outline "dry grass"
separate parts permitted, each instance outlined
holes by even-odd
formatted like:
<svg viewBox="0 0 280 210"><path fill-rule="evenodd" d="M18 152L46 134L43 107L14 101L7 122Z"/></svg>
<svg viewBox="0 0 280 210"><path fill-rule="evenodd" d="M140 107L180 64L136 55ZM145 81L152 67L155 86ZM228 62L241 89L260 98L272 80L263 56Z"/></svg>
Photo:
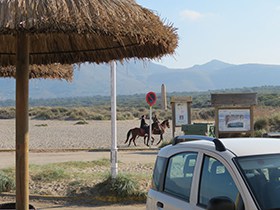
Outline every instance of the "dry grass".
<svg viewBox="0 0 280 210"><path fill-rule="evenodd" d="M106 196L115 196L119 197L140 196L142 200L144 195L147 193L148 187L151 180L152 168L153 164L140 164L132 165L119 162L119 168L121 172L117 180L112 180L109 174L110 163L109 159L102 159L94 161L81 161L73 162L55 163L43 165L30 165L30 194L69 196L95 196L102 195L106 191ZM14 177L14 169L9 168L0 171L0 184L7 183L7 177ZM9 185L10 187L1 191L12 192L15 190L14 185ZM104 191L104 186L107 190ZM116 189L118 192L116 195Z"/></svg>

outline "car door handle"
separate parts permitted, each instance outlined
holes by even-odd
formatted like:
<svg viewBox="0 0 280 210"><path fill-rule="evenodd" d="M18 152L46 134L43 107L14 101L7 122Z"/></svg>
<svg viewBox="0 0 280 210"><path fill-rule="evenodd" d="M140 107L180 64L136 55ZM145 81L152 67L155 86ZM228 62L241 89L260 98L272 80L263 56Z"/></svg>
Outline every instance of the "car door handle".
<svg viewBox="0 0 280 210"><path fill-rule="evenodd" d="M157 207L162 208L164 207L164 204L161 202L157 202Z"/></svg>

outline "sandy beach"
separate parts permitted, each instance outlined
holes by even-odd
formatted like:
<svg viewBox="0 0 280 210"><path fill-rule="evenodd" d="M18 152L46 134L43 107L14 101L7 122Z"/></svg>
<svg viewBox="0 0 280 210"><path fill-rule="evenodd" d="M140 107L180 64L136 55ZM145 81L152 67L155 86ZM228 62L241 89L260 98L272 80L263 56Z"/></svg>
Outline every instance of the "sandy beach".
<svg viewBox="0 0 280 210"><path fill-rule="evenodd" d="M62 149L77 148L81 149L94 148L104 148L109 149L111 144L111 121L87 121L89 124L79 125L75 125L76 121L41 120L30 120L29 125L30 144L29 149ZM15 119L11 120L0 120L0 149L15 149ZM141 120L135 120L117 121L117 143L119 148L128 147L124 144L128 130L135 127L139 127ZM172 138L172 127L170 127L164 135L164 139L168 141ZM136 141L137 147L146 147L143 142L143 138L139 137ZM159 139L159 135L153 136L157 142ZM177 134L181 134L179 128L177 128ZM130 147L134 147L133 143Z"/></svg>

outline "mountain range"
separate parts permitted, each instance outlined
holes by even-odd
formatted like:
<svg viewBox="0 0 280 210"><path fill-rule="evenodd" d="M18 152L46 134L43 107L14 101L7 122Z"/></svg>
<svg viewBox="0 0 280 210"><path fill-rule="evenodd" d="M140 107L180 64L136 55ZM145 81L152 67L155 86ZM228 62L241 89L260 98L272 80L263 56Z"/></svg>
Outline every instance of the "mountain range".
<svg viewBox="0 0 280 210"><path fill-rule="evenodd" d="M279 80L280 76L280 65L254 64L248 64L236 65L227 63L217 60L213 60L202 65L196 65L190 68L178 69L173 69L148 61L133 61L121 63L117 63L117 95L128 95L144 93L151 91L159 93L161 90L161 85L165 84L167 92L178 92L201 91L236 88L264 86L267 85L276 86L280 84ZM30 97L35 99L42 98L58 98L83 96L110 95L110 66L106 64L97 65L85 63L75 68L73 81L69 83L65 81L42 79L34 79L30 80ZM0 81L0 100L14 99L15 95L15 79L2 79Z"/></svg>

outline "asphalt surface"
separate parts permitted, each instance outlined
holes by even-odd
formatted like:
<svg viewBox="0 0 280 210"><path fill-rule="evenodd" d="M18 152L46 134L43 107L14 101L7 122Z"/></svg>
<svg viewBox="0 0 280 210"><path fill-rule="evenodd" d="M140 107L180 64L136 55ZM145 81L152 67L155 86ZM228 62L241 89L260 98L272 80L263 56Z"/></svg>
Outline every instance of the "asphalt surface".
<svg viewBox="0 0 280 210"><path fill-rule="evenodd" d="M110 151L80 151L72 152L66 151L68 152L29 152L29 164L40 164L55 163L73 161L89 161L98 160L104 158L110 159ZM136 162L147 163L154 163L156 156L158 152L157 150L133 150L129 151L118 151L118 161L126 163ZM11 167L15 166L15 152L0 152L0 169Z"/></svg>

